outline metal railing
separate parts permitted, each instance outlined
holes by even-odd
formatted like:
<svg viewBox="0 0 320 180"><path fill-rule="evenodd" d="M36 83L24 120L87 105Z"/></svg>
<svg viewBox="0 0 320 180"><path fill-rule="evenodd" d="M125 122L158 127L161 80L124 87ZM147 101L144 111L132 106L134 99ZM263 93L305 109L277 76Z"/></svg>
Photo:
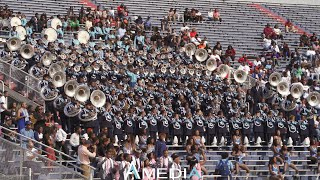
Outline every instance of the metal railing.
<svg viewBox="0 0 320 180"><path fill-rule="evenodd" d="M42 143L27 137L14 131L1 126L0 125L0 129L2 132L2 136L0 136L0 145L8 147L15 147L16 150L11 149L5 149L5 157L2 157L0 152L0 167L2 163L3 164L12 162L12 160L13 159L9 157L15 155L12 153L18 152L19 159L17 161L13 161L14 162L20 162L20 169L19 173L20 176L24 175L25 167L28 167L29 164L25 165L25 159L23 159L26 151L27 151L26 146L29 141L33 142L34 147L37 151L42 153L35 154L41 166L35 165L41 167L38 171L37 168L32 168L32 176L48 175L48 173L54 176L58 176L54 179L87 179L80 173L83 171L78 164L77 165L78 160L64 153L46 145ZM95 168L89 165L90 171L92 175L89 179L93 179L93 176ZM49 159L48 156L52 156L54 153L56 157L56 161ZM4 163L1 160L2 159L9 159Z"/></svg>
<svg viewBox="0 0 320 180"><path fill-rule="evenodd" d="M0 80L4 81L4 85L10 87L8 88L15 91L34 102L40 105L44 105L45 101L41 98L40 93L40 92L37 88L38 84L40 80L30 75L26 72L17 68L14 66L4 61L0 58Z"/></svg>

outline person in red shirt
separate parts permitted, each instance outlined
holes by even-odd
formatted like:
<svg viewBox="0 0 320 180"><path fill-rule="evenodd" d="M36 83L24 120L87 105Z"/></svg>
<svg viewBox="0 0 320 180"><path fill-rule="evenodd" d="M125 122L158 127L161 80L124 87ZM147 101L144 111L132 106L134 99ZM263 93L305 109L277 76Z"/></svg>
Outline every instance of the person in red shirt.
<svg viewBox="0 0 320 180"><path fill-rule="evenodd" d="M117 7L118 16L121 18L125 15L125 7L123 3L121 5Z"/></svg>
<svg viewBox="0 0 320 180"><path fill-rule="evenodd" d="M243 54L243 56L239 58L238 62L241 63L248 61L246 54Z"/></svg>
<svg viewBox="0 0 320 180"><path fill-rule="evenodd" d="M196 29L194 27L190 33L190 38L194 38L197 34Z"/></svg>
<svg viewBox="0 0 320 180"><path fill-rule="evenodd" d="M264 29L263 32L266 38L269 39L273 39L275 34L272 28L271 29L269 22Z"/></svg>
<svg viewBox="0 0 320 180"><path fill-rule="evenodd" d="M287 20L285 24L285 31L286 33L291 32L296 32L296 30L292 22L288 19Z"/></svg>

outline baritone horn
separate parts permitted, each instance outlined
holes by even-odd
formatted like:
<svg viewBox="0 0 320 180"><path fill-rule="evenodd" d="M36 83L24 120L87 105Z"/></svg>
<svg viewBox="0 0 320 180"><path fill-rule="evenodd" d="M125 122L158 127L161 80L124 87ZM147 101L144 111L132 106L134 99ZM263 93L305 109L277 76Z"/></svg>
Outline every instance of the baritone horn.
<svg viewBox="0 0 320 180"><path fill-rule="evenodd" d="M226 78L226 77L229 73L230 69L228 65L222 64L218 67L217 72L220 78L222 78L222 79Z"/></svg>
<svg viewBox="0 0 320 180"><path fill-rule="evenodd" d="M74 98L80 102L84 102L88 100L90 96L90 88L86 85L80 85L80 87L79 85L75 91L75 93Z"/></svg>
<svg viewBox="0 0 320 180"><path fill-rule="evenodd" d="M295 98L300 98L303 94L303 85L300 83L293 83L290 90L290 94Z"/></svg>
<svg viewBox="0 0 320 180"><path fill-rule="evenodd" d="M195 53L195 57L197 61L202 62L206 60L208 56L208 53L206 49L197 49Z"/></svg>
<svg viewBox="0 0 320 180"><path fill-rule="evenodd" d="M308 95L307 99L307 103L308 102L310 106L315 107L313 106L318 106L320 103L320 93L319 93L315 91L313 92L312 92Z"/></svg>
<svg viewBox="0 0 320 180"><path fill-rule="evenodd" d="M105 92L103 92L100 90L94 90L91 94L90 98L90 102L96 107L102 107L104 106L106 101L106 97L104 93Z"/></svg>
<svg viewBox="0 0 320 180"><path fill-rule="evenodd" d="M53 77L52 80L53 78L52 82L54 86L58 88L63 86L65 84L66 80L66 76L65 72L63 72L59 71L61 72L56 72Z"/></svg>
<svg viewBox="0 0 320 180"><path fill-rule="evenodd" d="M288 83L284 81L280 81L282 82L278 83L277 88L277 92L283 96L286 96L290 94L290 90L289 92L290 87Z"/></svg>
<svg viewBox="0 0 320 180"><path fill-rule="evenodd" d="M214 71L217 67L217 63L215 59L213 58L209 58L206 62L206 66L207 70L212 71Z"/></svg>
<svg viewBox="0 0 320 180"><path fill-rule="evenodd" d="M76 90L76 89L79 85L77 81L75 80L70 80L66 82L64 86L64 90L65 94L69 97L74 97Z"/></svg>
<svg viewBox="0 0 320 180"><path fill-rule="evenodd" d="M248 75L247 72L243 71L245 70L239 70L239 69L235 71L234 74L234 78L236 82L240 83L244 83L246 80Z"/></svg>
<svg viewBox="0 0 320 180"><path fill-rule="evenodd" d="M25 59L31 59L34 55L35 52L33 46L29 44L27 44L23 45L20 49L20 55Z"/></svg>
<svg viewBox="0 0 320 180"><path fill-rule="evenodd" d="M15 37L11 38L6 42L6 44L10 51L17 51L21 46L21 40L19 38Z"/></svg>
<svg viewBox="0 0 320 180"><path fill-rule="evenodd" d="M280 73L276 72L275 72L271 74L269 78L269 82L271 86L276 86L281 82L281 78L282 78Z"/></svg>

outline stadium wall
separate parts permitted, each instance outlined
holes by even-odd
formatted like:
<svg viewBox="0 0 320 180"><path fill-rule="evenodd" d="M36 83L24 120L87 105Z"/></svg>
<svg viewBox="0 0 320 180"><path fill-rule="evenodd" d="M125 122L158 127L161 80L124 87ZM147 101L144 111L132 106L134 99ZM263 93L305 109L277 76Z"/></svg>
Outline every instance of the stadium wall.
<svg viewBox="0 0 320 180"><path fill-rule="evenodd" d="M280 4L299 4L316 5L320 5L320 0L302 0L304 1L298 0L250 0L252 1L244 0L237 0L235 1L249 2L264 2ZM235 0L228 0L230 1L234 1Z"/></svg>

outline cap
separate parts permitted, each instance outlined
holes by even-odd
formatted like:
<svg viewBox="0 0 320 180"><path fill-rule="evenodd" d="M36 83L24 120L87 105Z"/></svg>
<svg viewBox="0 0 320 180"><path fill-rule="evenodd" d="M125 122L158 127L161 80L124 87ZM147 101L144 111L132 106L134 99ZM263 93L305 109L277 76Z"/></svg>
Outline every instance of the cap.
<svg viewBox="0 0 320 180"><path fill-rule="evenodd" d="M26 121L25 125L29 125L33 123L30 121Z"/></svg>

